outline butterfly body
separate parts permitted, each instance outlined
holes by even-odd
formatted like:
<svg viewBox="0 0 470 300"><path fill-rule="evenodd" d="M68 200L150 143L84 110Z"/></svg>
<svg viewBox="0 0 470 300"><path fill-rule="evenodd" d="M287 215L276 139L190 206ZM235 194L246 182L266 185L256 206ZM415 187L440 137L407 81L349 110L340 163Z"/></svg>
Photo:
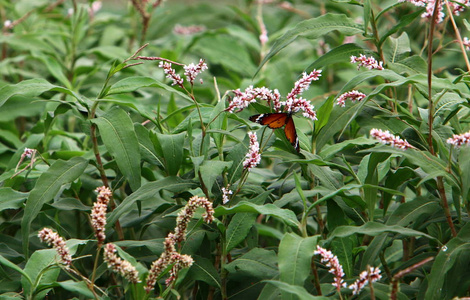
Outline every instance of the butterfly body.
<svg viewBox="0 0 470 300"><path fill-rule="evenodd" d="M252 121L260 124L265 125L272 129L276 129L280 128L284 126L284 131L285 135L288 140L296 150L298 153L300 150L299 145L299 141L297 135L295 125L291 113L268 113L264 114L253 115L249 118L251 122Z"/></svg>

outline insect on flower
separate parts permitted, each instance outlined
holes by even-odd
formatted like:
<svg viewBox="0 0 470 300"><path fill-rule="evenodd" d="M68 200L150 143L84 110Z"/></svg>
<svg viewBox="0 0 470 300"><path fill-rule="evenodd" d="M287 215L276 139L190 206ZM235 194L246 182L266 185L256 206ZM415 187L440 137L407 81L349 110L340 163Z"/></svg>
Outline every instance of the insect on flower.
<svg viewBox="0 0 470 300"><path fill-rule="evenodd" d="M251 122L252 121L260 124L265 125L272 129L276 129L280 128L284 126L284 131L285 135L288 140L296 150L298 152L300 152L299 142L296 131L295 125L292 117L292 113L268 113L266 114L260 114L254 115L249 118Z"/></svg>

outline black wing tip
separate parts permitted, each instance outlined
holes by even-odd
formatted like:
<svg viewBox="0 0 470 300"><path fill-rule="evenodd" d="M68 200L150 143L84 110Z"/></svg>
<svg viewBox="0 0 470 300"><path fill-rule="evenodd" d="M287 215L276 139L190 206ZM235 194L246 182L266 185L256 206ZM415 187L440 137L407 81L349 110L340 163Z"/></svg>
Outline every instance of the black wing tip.
<svg viewBox="0 0 470 300"><path fill-rule="evenodd" d="M253 115L249 117L249 120L253 122L258 122L260 117L264 114L255 114L257 115Z"/></svg>

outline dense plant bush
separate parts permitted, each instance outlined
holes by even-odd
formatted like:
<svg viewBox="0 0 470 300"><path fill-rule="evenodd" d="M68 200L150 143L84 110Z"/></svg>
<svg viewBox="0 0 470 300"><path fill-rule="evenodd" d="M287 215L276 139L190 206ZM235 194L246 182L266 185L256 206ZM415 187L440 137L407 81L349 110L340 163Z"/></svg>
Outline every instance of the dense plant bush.
<svg viewBox="0 0 470 300"><path fill-rule="evenodd" d="M294 1L240 1L228 4L195 2L190 4L137 0L124 3L63 1L0 1L2 22L0 74L0 208L1 212L0 287L1 298L102 299L321 299L325 298L416 299L449 299L470 296L470 227L468 223L470 179L469 78L468 1L372 1L368 0Z"/></svg>

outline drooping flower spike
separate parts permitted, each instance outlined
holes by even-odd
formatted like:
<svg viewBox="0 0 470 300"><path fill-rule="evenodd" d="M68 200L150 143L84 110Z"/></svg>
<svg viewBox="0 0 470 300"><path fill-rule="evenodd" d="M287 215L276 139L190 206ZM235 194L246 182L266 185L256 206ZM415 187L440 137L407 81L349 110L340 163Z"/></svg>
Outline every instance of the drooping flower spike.
<svg viewBox="0 0 470 300"><path fill-rule="evenodd" d="M415 148L405 140L404 140L399 137L392 134L387 130L388 131L383 131L380 129L375 129L375 128L370 131L370 135L384 144L389 144L393 147L403 150L405 150L411 148Z"/></svg>

